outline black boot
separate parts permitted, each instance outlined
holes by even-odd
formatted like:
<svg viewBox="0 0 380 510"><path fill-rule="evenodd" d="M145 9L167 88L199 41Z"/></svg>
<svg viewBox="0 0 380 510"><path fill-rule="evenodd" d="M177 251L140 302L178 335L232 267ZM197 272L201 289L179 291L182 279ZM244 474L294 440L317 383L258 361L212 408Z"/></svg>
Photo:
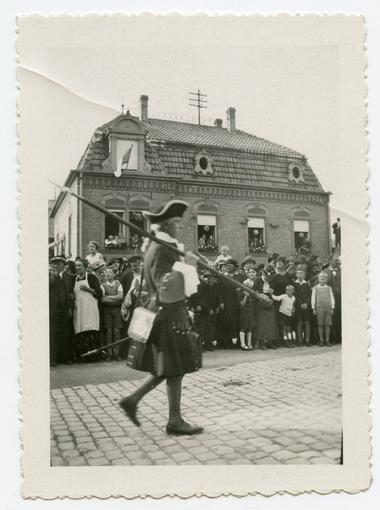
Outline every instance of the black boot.
<svg viewBox="0 0 380 510"><path fill-rule="evenodd" d="M140 423L136 416L138 403L143 397L146 394L152 390L164 380L164 377L160 377L150 376L138 389L129 396L124 398L119 401L119 405L123 410L128 417L135 425L139 427Z"/></svg>
<svg viewBox="0 0 380 510"><path fill-rule="evenodd" d="M166 431L168 435L193 435L198 434L203 432L203 427L194 425L191 425L182 419L180 420L182 421L176 424L170 424L170 421L166 426Z"/></svg>
<svg viewBox="0 0 380 510"><path fill-rule="evenodd" d="M203 432L203 428L199 426L193 426L183 420L180 407L181 400L182 380L182 375L177 377L167 377L166 384L169 407L169 420L166 429L167 434L180 435L194 435Z"/></svg>

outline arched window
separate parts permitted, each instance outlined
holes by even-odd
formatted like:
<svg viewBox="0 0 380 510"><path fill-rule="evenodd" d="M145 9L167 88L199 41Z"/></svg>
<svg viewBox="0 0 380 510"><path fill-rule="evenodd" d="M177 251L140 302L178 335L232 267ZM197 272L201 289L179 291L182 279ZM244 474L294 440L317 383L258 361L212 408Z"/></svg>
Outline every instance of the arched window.
<svg viewBox="0 0 380 510"><path fill-rule="evenodd" d="M265 253L267 249L266 247L267 243L266 238L266 210L260 207L256 206L248 207L248 220L247 224L248 232L248 251L251 253Z"/></svg>
<svg viewBox="0 0 380 510"><path fill-rule="evenodd" d="M105 215L104 247L108 250L117 249L122 249L126 247L125 238L125 225L114 218ZM109 211L123 219L125 218L125 199L113 197L108 199L104 200L104 205Z"/></svg>
<svg viewBox="0 0 380 510"><path fill-rule="evenodd" d="M197 248L199 252L218 253L218 240L217 217L218 208L211 204L202 204L198 206L197 223Z"/></svg>
<svg viewBox="0 0 380 510"><path fill-rule="evenodd" d="M310 226L310 213L306 210L301 209L293 212L293 222L294 248L297 253L304 254L309 254L311 251Z"/></svg>
<svg viewBox="0 0 380 510"><path fill-rule="evenodd" d="M142 230L146 230L147 226L147 222L142 213L145 210L149 210L151 205L149 199L142 197L136 197L130 199L129 203L128 218L129 222L135 225ZM141 248L144 238L144 236L138 232L133 230L133 228L128 228L128 237L127 242L129 247L135 250L137 250Z"/></svg>

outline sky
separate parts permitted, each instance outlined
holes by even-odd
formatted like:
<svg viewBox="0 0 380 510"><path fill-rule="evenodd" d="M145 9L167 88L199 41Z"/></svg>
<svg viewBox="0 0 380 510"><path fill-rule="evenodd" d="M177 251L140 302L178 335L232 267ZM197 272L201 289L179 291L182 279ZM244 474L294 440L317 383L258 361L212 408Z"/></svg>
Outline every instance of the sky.
<svg viewBox="0 0 380 510"><path fill-rule="evenodd" d="M229 20L218 17L211 26L209 17L196 19L151 17L149 27L140 17L115 19L111 27L109 18L73 19L68 23L57 17L49 26L41 19L38 40L27 46L20 45L22 72L33 84L41 102L41 119L46 114L43 137L46 149L41 156L41 166L47 169L52 181L63 183L69 171L76 167L95 129L120 113L122 103L135 115L139 115L139 98L141 94L149 95L149 116L194 122L197 111L188 105L189 92L200 88L208 97L208 109L202 111L203 123L211 123L220 116L226 125L226 109L231 106L236 108L236 124L238 128L304 153L325 190L331 192L331 204L333 208L348 207L341 186L342 164L340 146L341 106L339 91L342 86L340 78L340 48L323 30L310 38L306 29L299 32L299 25L289 25L286 30L278 30L275 20L260 18L260 24L246 18ZM20 23L21 32L28 29L27 24Z"/></svg>

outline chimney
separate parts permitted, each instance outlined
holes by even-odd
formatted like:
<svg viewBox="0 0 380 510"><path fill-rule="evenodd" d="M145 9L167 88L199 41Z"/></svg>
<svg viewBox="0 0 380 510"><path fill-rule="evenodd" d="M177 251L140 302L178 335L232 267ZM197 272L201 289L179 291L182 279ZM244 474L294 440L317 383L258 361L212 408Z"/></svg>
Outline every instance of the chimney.
<svg viewBox="0 0 380 510"><path fill-rule="evenodd" d="M149 97L146 95L141 95L140 98L140 120L143 122L148 120L148 103Z"/></svg>
<svg viewBox="0 0 380 510"><path fill-rule="evenodd" d="M227 114L227 127L230 132L232 132L236 130L236 120L235 115L236 111L235 108L231 107L229 107L226 112Z"/></svg>
<svg viewBox="0 0 380 510"><path fill-rule="evenodd" d="M222 128L222 123L223 123L222 119L218 118L216 120L215 118L214 125L214 126L218 128Z"/></svg>

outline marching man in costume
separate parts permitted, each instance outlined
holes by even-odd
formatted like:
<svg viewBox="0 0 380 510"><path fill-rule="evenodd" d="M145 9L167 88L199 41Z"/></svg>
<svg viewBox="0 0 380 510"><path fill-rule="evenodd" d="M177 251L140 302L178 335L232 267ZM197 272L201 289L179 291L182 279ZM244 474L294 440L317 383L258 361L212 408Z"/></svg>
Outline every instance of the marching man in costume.
<svg viewBox="0 0 380 510"><path fill-rule="evenodd" d="M146 288L150 297L147 309L157 312L148 339L141 350L131 345L127 364L135 369L150 372L150 377L132 394L120 400L119 404L129 418L137 426L141 426L137 416L138 403L144 396L165 380L169 407L169 417L166 429L168 434L189 435L201 433L204 428L186 423L181 414L181 398L182 380L184 375L198 370L202 363L202 349L200 338L191 325L184 301L197 291L199 281L196 269L198 257L188 251L183 261L179 255L164 245L151 241L145 253L143 276ZM182 217L188 207L187 203L180 200L171 200L154 213L144 212L144 217L148 219L156 237L182 250L183 246L176 240L182 228Z"/></svg>

